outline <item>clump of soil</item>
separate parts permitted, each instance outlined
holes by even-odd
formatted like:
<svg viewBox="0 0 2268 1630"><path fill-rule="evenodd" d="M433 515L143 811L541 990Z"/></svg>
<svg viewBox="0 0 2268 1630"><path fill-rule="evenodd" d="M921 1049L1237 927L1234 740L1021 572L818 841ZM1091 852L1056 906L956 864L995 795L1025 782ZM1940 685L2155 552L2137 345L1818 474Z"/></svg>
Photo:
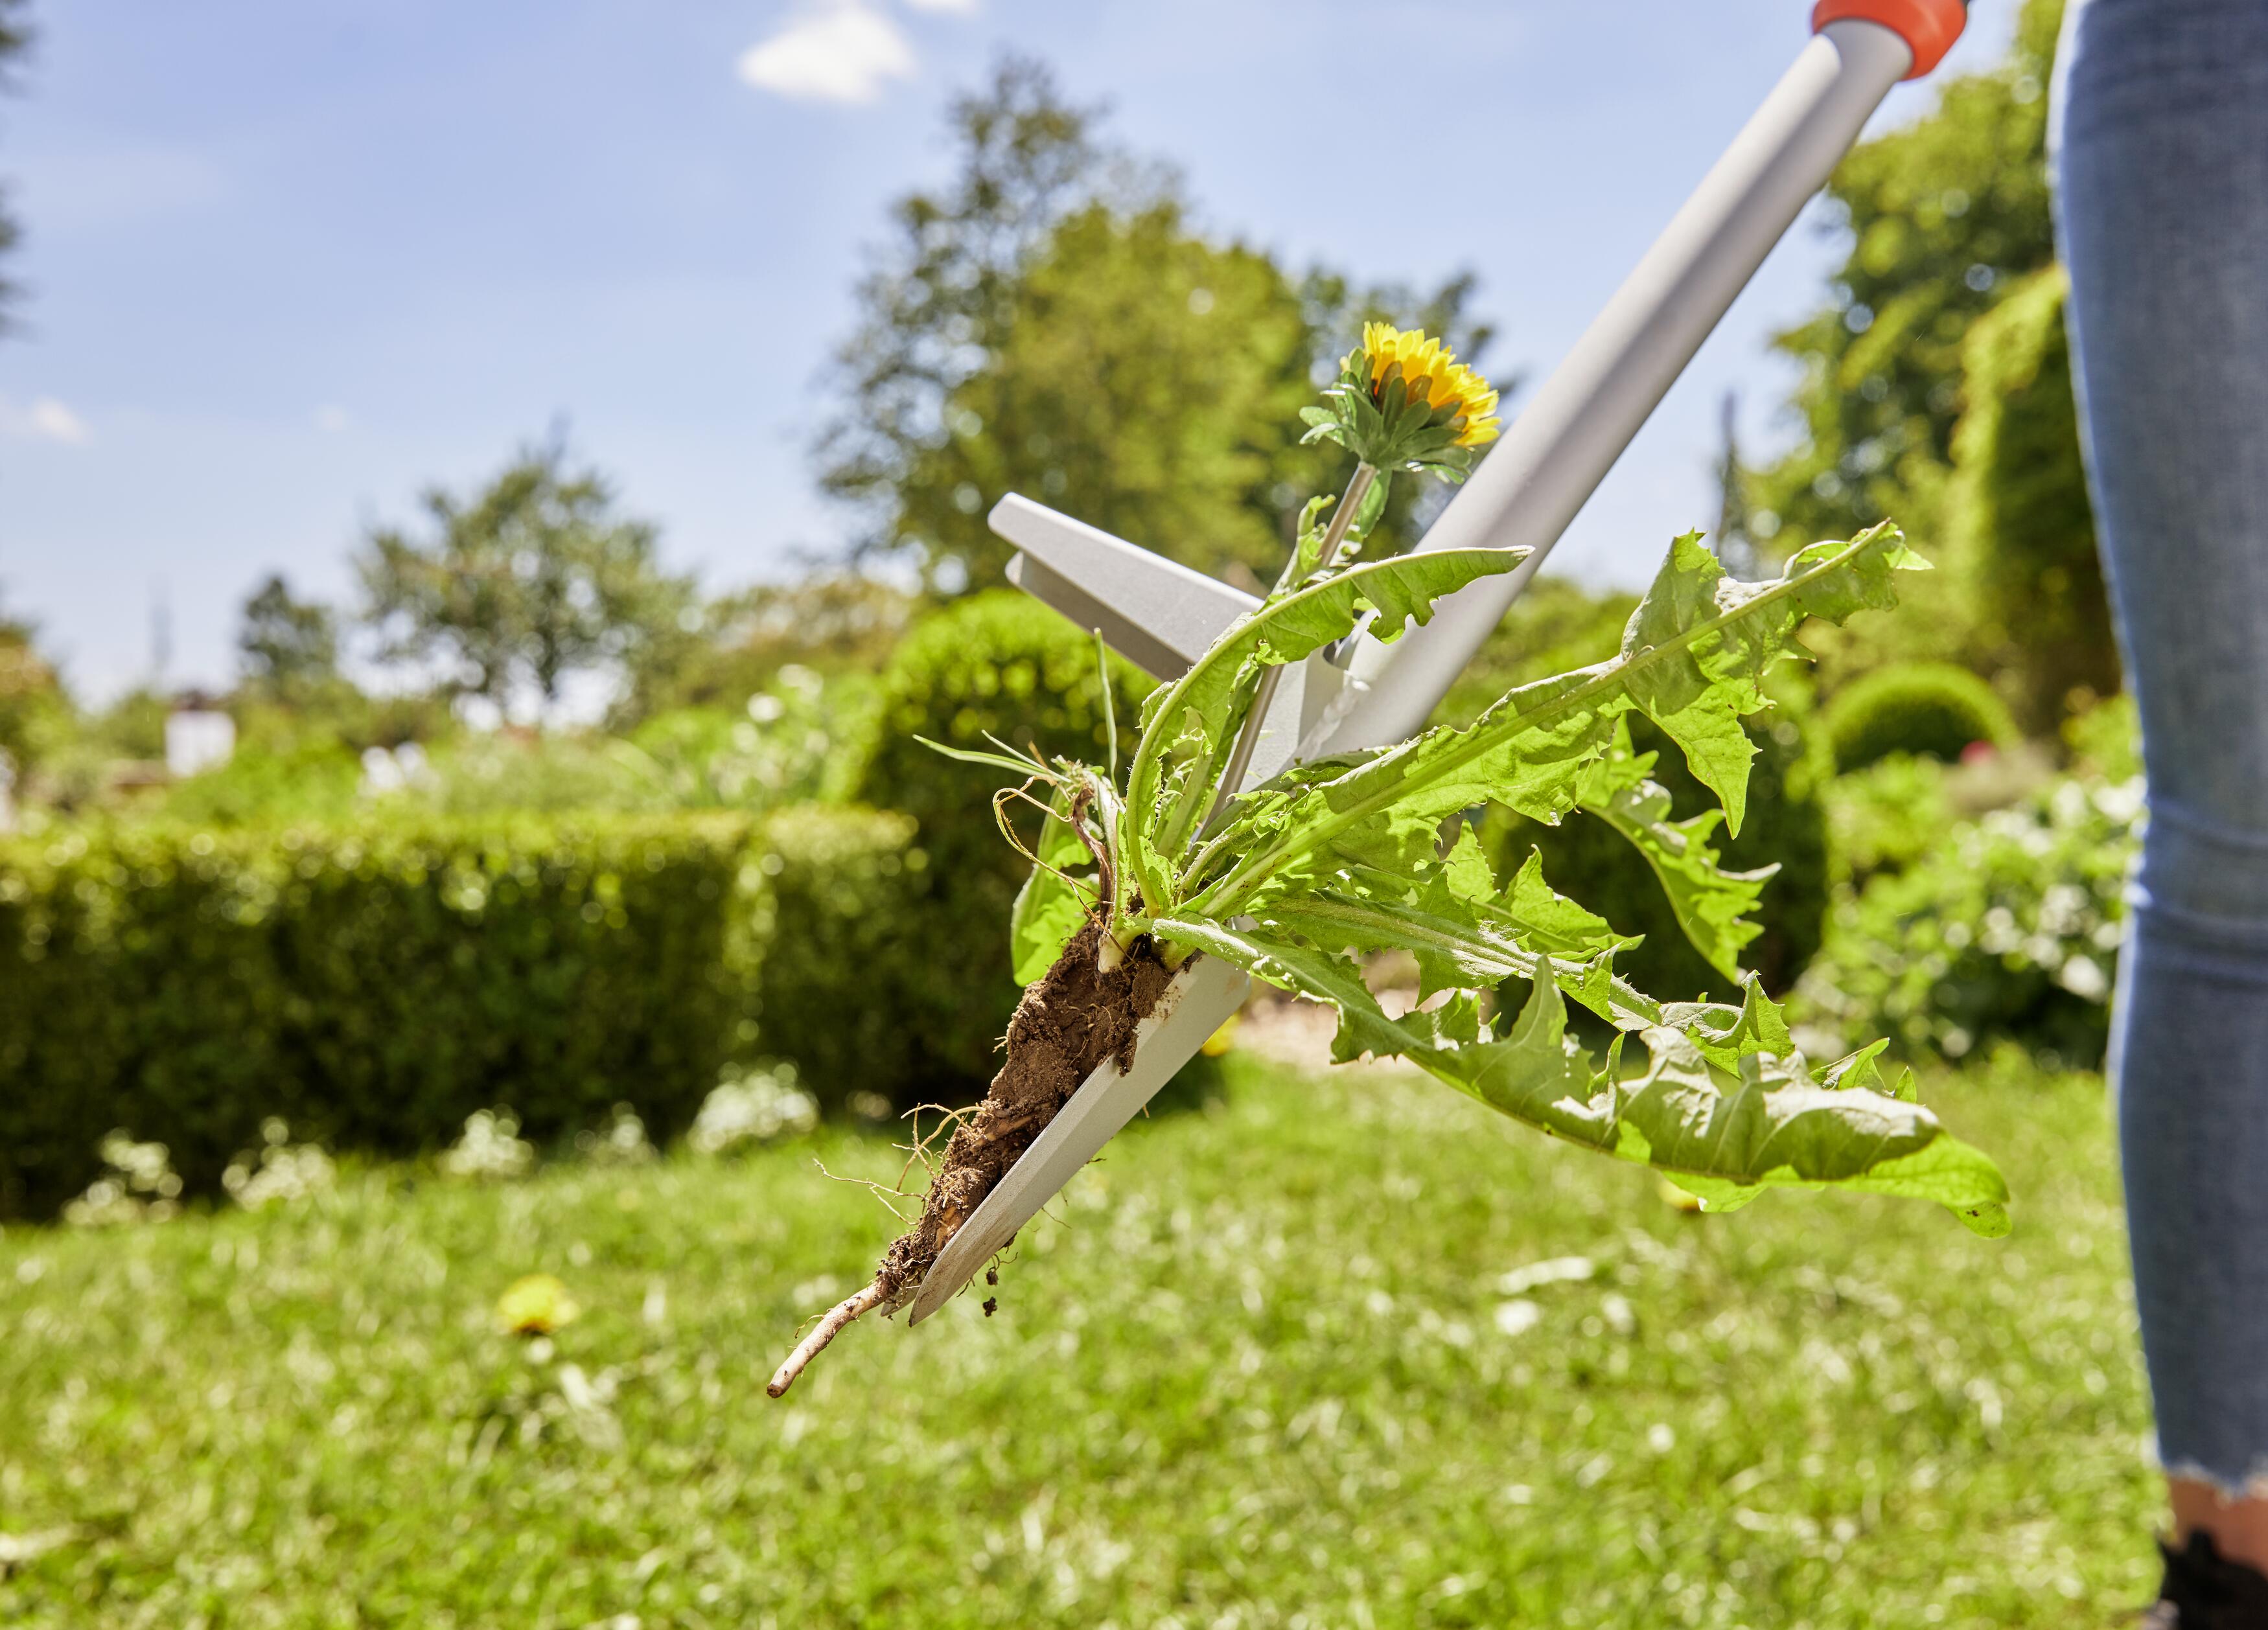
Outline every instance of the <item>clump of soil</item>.
<svg viewBox="0 0 2268 1630"><path fill-rule="evenodd" d="M1108 1060L1125 1070L1131 1063L1137 1025L1154 1007L1173 976L1147 938L1138 940L1116 968L1104 973L1098 966L1101 924L1090 921L1043 978L1027 988L1007 1029L1005 1061L981 1105L954 1130L927 1193L920 1218L885 1254L873 1283L830 1311L776 1373L767 1391L780 1397L808 1362L848 1324L875 1308L891 1311L911 1299L944 1247L1096 1067Z"/></svg>

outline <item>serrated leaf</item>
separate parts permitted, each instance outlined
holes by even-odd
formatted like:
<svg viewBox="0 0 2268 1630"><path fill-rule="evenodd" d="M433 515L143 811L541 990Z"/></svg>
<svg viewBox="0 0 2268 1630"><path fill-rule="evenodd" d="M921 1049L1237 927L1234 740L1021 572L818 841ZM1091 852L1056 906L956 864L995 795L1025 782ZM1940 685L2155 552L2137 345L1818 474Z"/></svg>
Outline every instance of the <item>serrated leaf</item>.
<svg viewBox="0 0 2268 1630"><path fill-rule="evenodd" d="M1462 549L1432 551L1358 564L1269 601L1230 628L1189 670L1169 687L1147 725L1129 775L1126 801L1133 814L1127 848L1134 873L1153 910L1173 901L1167 858L1176 856L1200 812L1207 806L1227 751L1263 666L1297 661L1351 632L1365 611L1377 613L1374 630L1382 640L1396 636L1407 621L1429 621L1435 600L1483 577L1510 571L1527 555L1525 550ZM1170 778L1175 784L1170 798L1163 796Z"/></svg>
<svg viewBox="0 0 2268 1630"><path fill-rule="evenodd" d="M1708 842L1721 812L1709 809L1682 821L1670 819L1671 800L1668 790L1646 776L1653 755L1631 753L1625 721L1618 722L1616 743L1593 767L1578 793L1579 807L1608 823L1641 854L1660 883L1683 931L1706 961L1728 979L1738 980L1740 951L1763 930L1747 916L1758 904L1765 884L1778 871L1778 864L1747 872L1731 872L1718 867L1719 851Z"/></svg>
<svg viewBox="0 0 2268 1630"><path fill-rule="evenodd" d="M1689 1011L1682 1003L1665 1009L1665 1017L1708 1061L1726 1070L1737 1072L1746 1059L1758 1056L1786 1057L1795 1054L1794 1042L1781 1010L1764 991L1760 980L1752 976L1744 982L1742 1006L1735 1010L1719 1004L1697 1004L1697 1010Z"/></svg>
<svg viewBox="0 0 2268 1630"><path fill-rule="evenodd" d="M1062 954L1098 904L1098 887L1090 854L1064 817L1069 807L1066 797L1058 792L1043 825L1036 853L1039 861L1020 891L1012 908L1010 928L1012 975L1020 985L1027 985L1042 977Z"/></svg>
<svg viewBox="0 0 2268 1630"><path fill-rule="evenodd" d="M1715 1209L1734 1209L1767 1186L1845 1187L1928 1200L1945 1206L1977 1232L2005 1221L2006 1185L1989 1156L1951 1136L1928 1109L1860 1088L1822 1088L1800 1069L1800 1060L1750 1054L1728 1087L1689 1034L1664 1029L1645 1034L1651 1061L1646 1075L1623 1092L1617 1155L1656 1166Z"/></svg>
<svg viewBox="0 0 2268 1630"><path fill-rule="evenodd" d="M1774 640L1744 633L1739 622L1713 632L1707 628L1727 609L1719 600L1719 589L1744 587L1733 583L1697 532L1675 539L1664 564L1626 627L1622 650L1625 657L1647 650L1681 648L1684 659L1654 662L1634 670L1628 688L1632 701L1682 746L1696 778L1719 794L1729 831L1736 834L1743 819L1749 767L1756 750L1740 720L1765 704L1760 687L1764 668L1781 653ZM1734 651L1753 652L1753 662L1726 658Z"/></svg>
<svg viewBox="0 0 2268 1630"><path fill-rule="evenodd" d="M1642 936L1618 935L1605 919L1557 892L1544 880L1541 851L1532 848L1508 889L1500 893L1476 834L1469 826L1463 828L1441 869L1454 893L1495 914L1516 932L1524 946L1564 957L1586 958L1609 948L1631 948L1641 943Z"/></svg>
<svg viewBox="0 0 2268 1630"><path fill-rule="evenodd" d="M1650 1067L1635 1083L1623 1083L1615 1060L1602 1072L1566 1035L1565 1004L1557 979L1534 980L1528 1000L1504 1039L1462 1039L1461 1025L1420 1010L1398 1018L1387 1016L1352 962L1268 928L1233 929L1198 919L1165 919L1155 929L1171 942L1220 956L1260 979L1335 1007L1341 1016L1333 1058L1399 1055L1506 1114L1552 1134L1659 1169L1716 1209L1737 1208L1767 1187L1844 1187L1923 1199L1944 1205L1977 1232L2006 1231L2006 1185L1989 1157L1950 1135L1926 1108L1861 1088L1819 1085L1790 1045L1783 1056L1761 1050L1786 1035L1776 1010L1756 991L1742 1010L1705 1005L1662 1009L1665 1023L1644 1032ZM1734 1061L1731 1070L1712 1067L1710 1053Z"/></svg>
<svg viewBox="0 0 2268 1630"><path fill-rule="evenodd" d="M1494 799L1541 821L1554 822L1574 806L1586 775L1616 745L1619 721L1645 697L1666 710L1658 722L1691 753L1703 715L1762 694L1756 685L1767 664L1789 651L1793 632L1807 613L1837 618L1862 606L1889 602L1889 576L1911 558L1895 528L1884 524L1845 544L1816 546L1794 556L1782 578L1758 584L1718 580L1709 615L1700 613L1695 584L1680 579L1668 585L1674 608L1649 620L1643 604L1631 626L1641 633L1612 661L1519 687L1466 728L1431 730L1327 780L1279 797L1247 799L1251 824L1221 851L1234 859L1190 902L1205 915L1229 915L1278 879L1333 866L1349 854L1390 869L1419 851L1428 832L1451 813ZM1687 694L1694 687L1717 693L1713 702ZM1728 759L1710 760L1720 773Z"/></svg>
<svg viewBox="0 0 2268 1630"><path fill-rule="evenodd" d="M1369 1055L1383 1058L1403 1054L1424 1024L1430 1037L1430 1022L1417 1015L1389 1018L1363 980L1359 970L1345 959L1292 941L1201 919L1161 918L1153 922L1152 932L1166 943L1217 956L1266 982L1336 1009L1341 1017L1333 1045L1333 1062L1344 1063Z"/></svg>

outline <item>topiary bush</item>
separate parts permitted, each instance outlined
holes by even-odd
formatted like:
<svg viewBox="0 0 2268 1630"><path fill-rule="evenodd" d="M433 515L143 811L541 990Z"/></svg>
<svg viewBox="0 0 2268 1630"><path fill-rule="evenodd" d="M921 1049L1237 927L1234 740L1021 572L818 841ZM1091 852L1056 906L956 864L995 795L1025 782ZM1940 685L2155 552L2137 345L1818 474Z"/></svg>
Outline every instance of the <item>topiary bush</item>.
<svg viewBox="0 0 2268 1630"><path fill-rule="evenodd" d="M153 825L0 842L0 1212L48 1211L96 1175L98 1141L115 1128L165 1144L190 1190L210 1190L237 1152L258 1146L262 1120L281 1115L298 1135L341 1148L407 1154L447 1142L477 1108L509 1102L531 1137L549 1137L600 1123L616 1102L629 1102L659 1137L687 1125L727 1061L755 1039L750 1003L763 870L751 863L747 823L733 818L522 819L472 823L428 820L352 829L221 832Z"/></svg>
<svg viewBox="0 0 2268 1630"><path fill-rule="evenodd" d="M998 773L947 759L916 741L917 735L954 746L985 749L988 734L1015 745L1101 761L1107 751L1106 714L1094 641L1057 613L1015 591L992 591L954 602L917 625L895 652L882 677L870 741L850 784L859 802L910 815L924 866L909 874L905 908L913 951L896 966L887 1022L905 1026L923 1038L897 1090L876 1085L900 1104L966 1101L981 1095L997 1067L996 1049L1020 992L1011 976L1007 929L1010 907L1029 865L1001 840L991 809ZM1139 703L1155 683L1115 655L1108 667L1122 742L1130 749Z"/></svg>
<svg viewBox="0 0 2268 1630"><path fill-rule="evenodd" d="M1750 772L1746 817L1738 838L1716 837L1726 870L1750 870L1779 862L1782 869L1766 886L1756 919L1764 931L1746 947L1742 958L1775 995L1793 985L1822 942L1830 887L1827 819L1822 795L1833 768L1803 694L1791 687L1778 696L1776 708L1743 722L1758 751ZM1623 933L1645 935L1645 943L1616 964L1640 988L1673 1000L1698 995L1737 999L1739 990L1708 965L1683 934L1657 877L1639 854L1605 822L1577 812L1555 829L1492 806L1483 826L1484 839L1500 877L1512 877L1531 848L1541 850L1545 877L1557 888L1582 900ZM1653 776L1672 793L1674 817L1683 819L1716 804L1692 776L1681 753L1646 720L1633 715L1631 736L1638 751L1658 753Z"/></svg>
<svg viewBox="0 0 2268 1630"><path fill-rule="evenodd" d="M1863 677L1838 691L1822 712L1837 772L1848 774L1899 752L1954 762L1970 745L1982 741L2003 747L2017 740L2020 733L2008 709L1986 681L1965 669L1944 663L1912 663L1890 665Z"/></svg>

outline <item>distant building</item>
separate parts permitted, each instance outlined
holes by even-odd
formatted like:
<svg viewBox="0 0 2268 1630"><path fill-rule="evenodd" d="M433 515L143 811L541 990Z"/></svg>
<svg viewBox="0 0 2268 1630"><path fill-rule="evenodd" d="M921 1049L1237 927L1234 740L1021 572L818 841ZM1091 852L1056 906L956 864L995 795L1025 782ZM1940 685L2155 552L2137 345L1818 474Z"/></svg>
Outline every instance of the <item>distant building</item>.
<svg viewBox="0 0 2268 1630"><path fill-rule="evenodd" d="M237 735L233 717L212 705L211 700L198 693L184 693L177 701L165 724L165 755L167 772L175 778L185 778L225 765L232 756Z"/></svg>

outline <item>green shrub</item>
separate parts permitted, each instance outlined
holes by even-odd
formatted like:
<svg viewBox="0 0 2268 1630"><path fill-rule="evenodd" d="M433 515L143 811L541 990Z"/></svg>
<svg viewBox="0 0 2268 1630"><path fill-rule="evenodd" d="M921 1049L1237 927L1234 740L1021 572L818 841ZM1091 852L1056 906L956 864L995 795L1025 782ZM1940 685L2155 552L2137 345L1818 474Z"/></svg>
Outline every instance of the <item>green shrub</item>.
<svg viewBox="0 0 2268 1630"><path fill-rule="evenodd" d="M2050 266L2021 281L1971 327L1962 345L1963 411L1951 442L1955 474L1948 489L1948 557L1945 562L1977 619L1973 638L1979 660L1997 673L2032 731L2045 732L2072 709L2119 689L2120 670L2081 456L2065 313L2067 283L2062 267Z"/></svg>
<svg viewBox="0 0 2268 1630"><path fill-rule="evenodd" d="M2060 733L2076 771L2109 781L2123 782L2143 775L2138 709L2131 694L2110 699L2066 721Z"/></svg>
<svg viewBox="0 0 2268 1630"><path fill-rule="evenodd" d="M156 812L162 820L192 826L275 826L350 820L357 813L363 769L357 755L335 739L313 736L273 748L261 744L241 746L226 764L182 781L166 791Z"/></svg>
<svg viewBox="0 0 2268 1630"><path fill-rule="evenodd" d="M1011 906L1029 867L1000 837L992 811L998 773L947 759L917 742L916 735L955 746L985 749L988 734L1015 745L1101 761L1107 750L1102 690L1093 640L1056 613L1013 591L969 596L923 620L902 642L883 675L871 741L852 783L859 801L910 815L924 860L906 900L911 951L897 964L905 983L894 987L895 1020L920 1034L923 1042L896 1102L960 1102L981 1094L997 1067L996 1048L1020 994L1010 973L1007 927ZM1153 684L1115 656L1109 668L1122 743L1130 751L1138 703Z"/></svg>
<svg viewBox="0 0 2268 1630"><path fill-rule="evenodd" d="M1911 663L1888 666L1863 677L1837 692L1824 710L1823 718L1837 772L1848 774L1899 753L1955 761L1970 744L1982 741L2006 746L2019 738L2015 722L1990 685L1974 673L1948 663Z"/></svg>
<svg viewBox="0 0 2268 1630"><path fill-rule="evenodd" d="M191 1190L210 1190L234 1155L258 1143L261 1120L281 1115L298 1135L339 1147L405 1153L446 1142L479 1107L509 1102L532 1137L595 1126L616 1102L630 1103L659 1137L688 1123L728 1058L754 1040L749 1004L762 869L750 864L747 824L732 818L521 819L478 822L409 821L357 829L217 832L153 825L0 842L0 1211L48 1210L95 1175L98 1142L114 1127L166 1144Z"/></svg>
<svg viewBox="0 0 2268 1630"><path fill-rule="evenodd" d="M1822 794L1831 767L1802 694L1789 687L1771 710L1745 721L1758 752L1750 772L1746 817L1739 837L1727 841L1718 833L1724 868L1746 870L1778 862L1782 869L1766 887L1756 918L1764 931L1743 951L1742 960L1775 994L1792 985L1821 943L1830 886L1827 825ZM1684 936L1654 874L1638 851L1603 821L1578 812L1555 829L1492 807L1483 830L1499 877L1510 878L1532 847L1541 850L1546 879L1603 916L1620 932L1645 935L1645 943L1617 965L1642 988L1675 1000L1702 994L1736 998L1739 992L1702 958ZM1675 818L1683 819L1717 805L1692 776L1680 752L1649 723L1638 717L1631 729L1638 750L1658 753L1653 776L1671 791Z"/></svg>
<svg viewBox="0 0 2268 1630"><path fill-rule="evenodd" d="M922 958L936 954L920 934L929 855L915 843L916 821L898 811L807 804L778 811L764 824L759 867L767 880L755 939L762 950L757 984L757 1051L795 1062L800 1083L832 1113L857 1092L878 1093L902 1108L921 1101L917 1085L939 1076L928 1032L902 1012L907 993L922 988Z"/></svg>
<svg viewBox="0 0 2268 1630"><path fill-rule="evenodd" d="M1825 948L1801 980L1797 1006L1807 1024L1832 1033L1818 1045L1830 1048L1886 1034L1908 1052L1932 1051L1958 1059L1988 1039L2006 1037L2058 1054L2062 1064L2091 1065L2102 1058L2124 911L2122 892L2142 809L2142 782L2066 777L2021 806L1992 812L1955 827L1930 855L1899 872L1886 872L1836 906Z"/></svg>
<svg viewBox="0 0 2268 1630"><path fill-rule="evenodd" d="M1877 874L1904 870L1943 847L1960 819L1948 789L1948 767L1934 759L1895 753L1860 770L1829 779L1824 789L1835 885L1859 888Z"/></svg>

